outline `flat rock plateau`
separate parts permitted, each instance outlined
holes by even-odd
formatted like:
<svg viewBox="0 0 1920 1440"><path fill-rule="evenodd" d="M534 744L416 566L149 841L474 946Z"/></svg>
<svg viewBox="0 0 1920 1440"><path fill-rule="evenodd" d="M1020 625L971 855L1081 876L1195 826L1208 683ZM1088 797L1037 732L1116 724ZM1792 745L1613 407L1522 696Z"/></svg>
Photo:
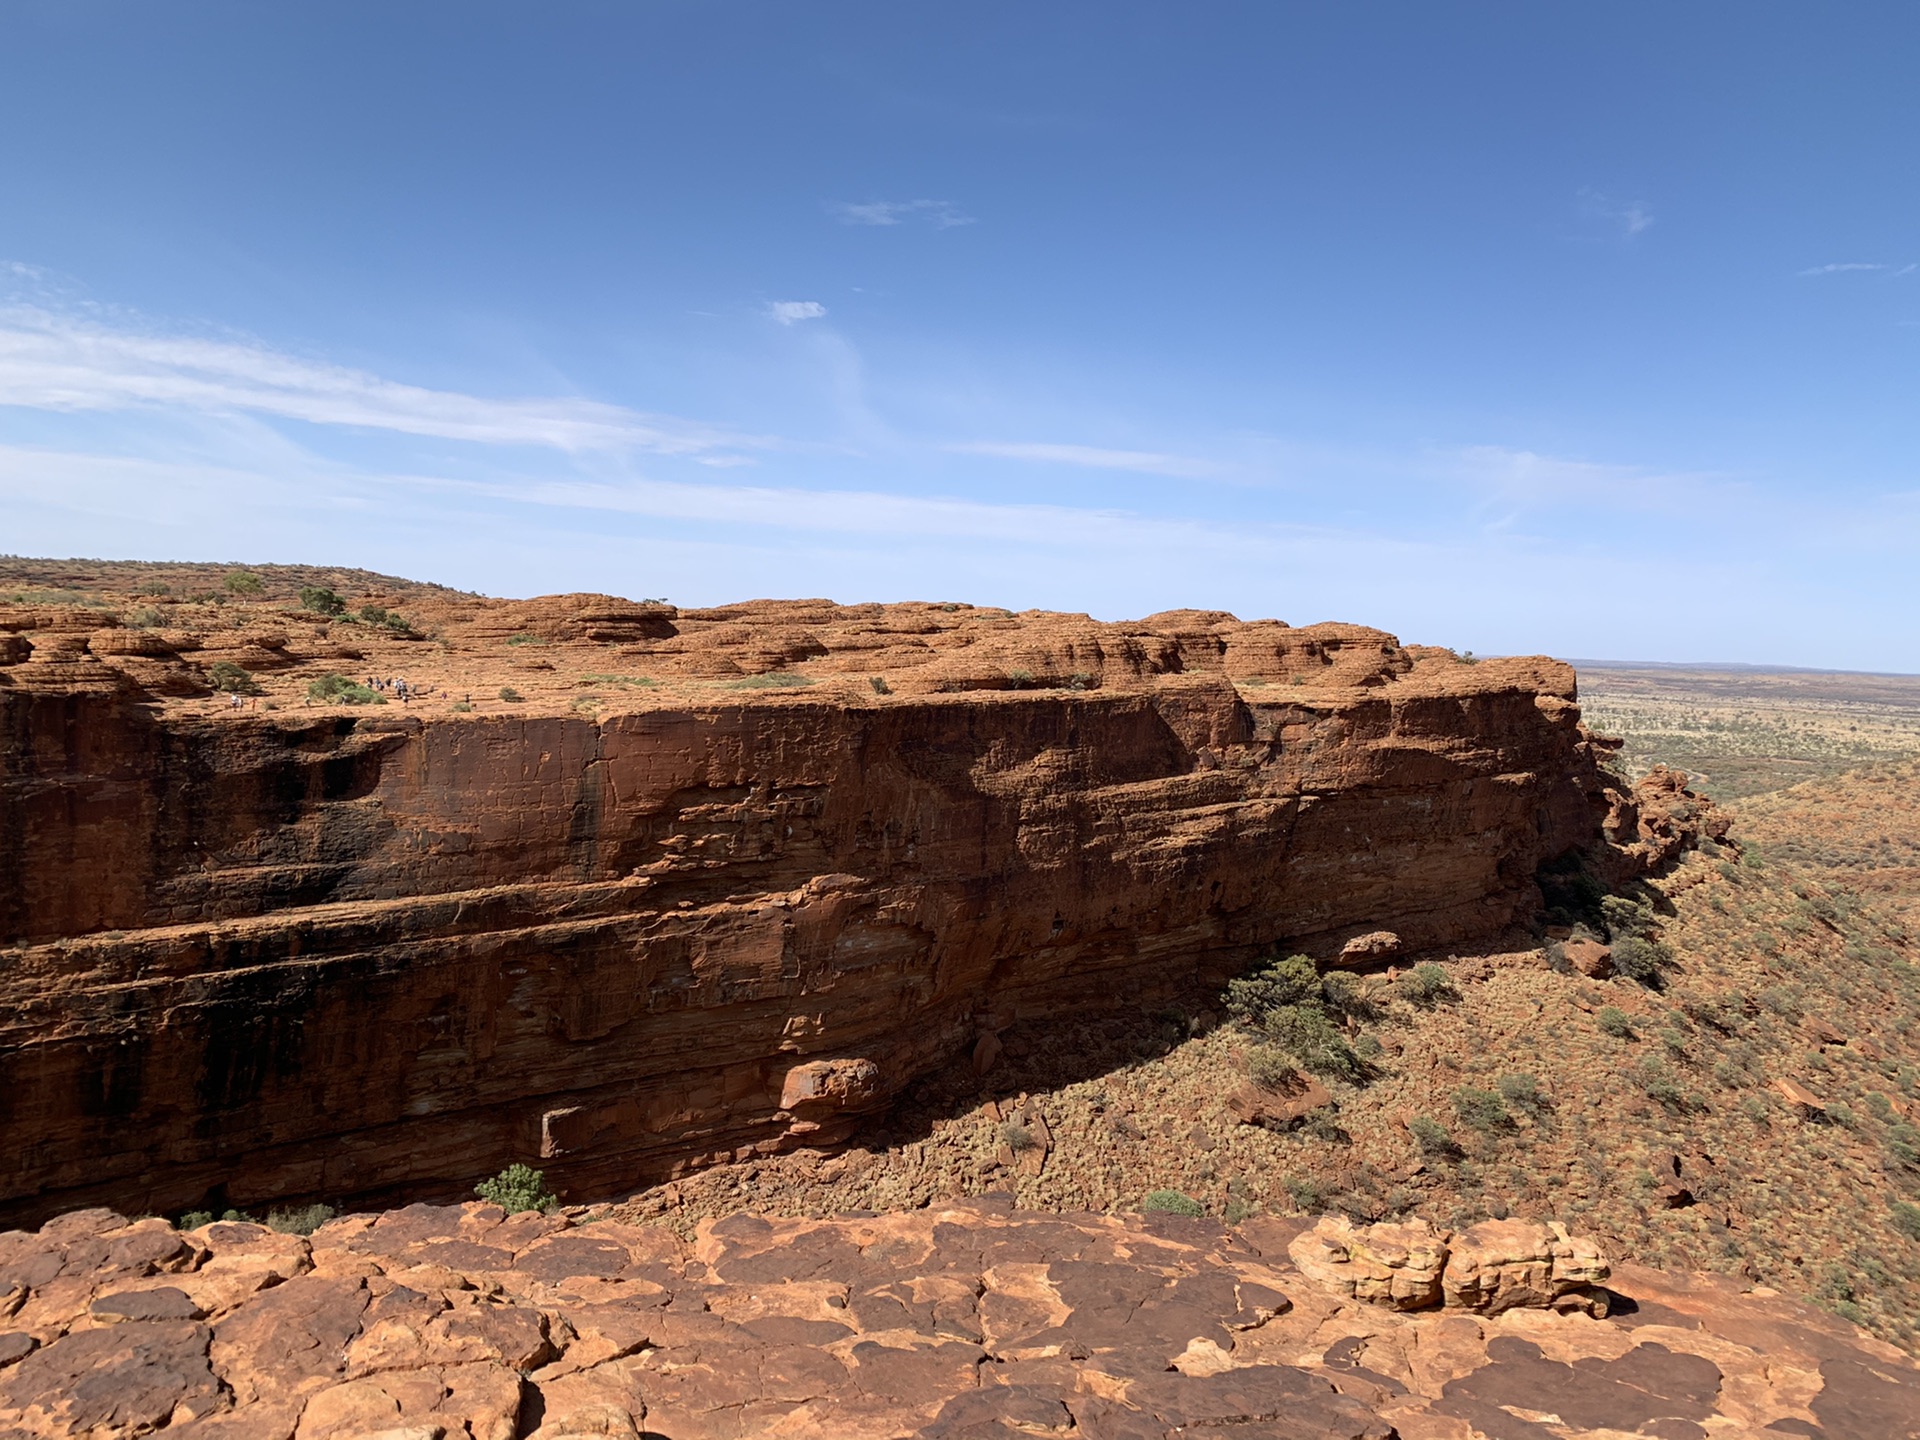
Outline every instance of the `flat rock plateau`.
<svg viewBox="0 0 1920 1440"><path fill-rule="evenodd" d="M760 601L705 611L592 594L504 602L344 569L0 560L0 1134L0 1431L1 1435L507 1440L519 1436L1327 1437L1488 1440L1581 1436L1920 1436L1920 1387L1905 1347L1920 1278L1869 1158L1907 1133L1906 938L1740 856L1724 814L1660 766L1630 786L1582 720L1573 669L1544 657L1475 660L1364 628L1177 611L1124 623L956 605ZM1370 1304L1293 1262L1310 1211L1392 1222L1419 1208L1469 1248L1511 1213L1582 1215L1616 1259L1593 1303ZM1227 983L1279 953L1341 978L1349 1072L1272 1074L1275 1031L1221 1016ZM1706 964L1661 942L1726 920L1813 917L1761 956ZM518 1162L540 1169L562 1205L513 1215L471 1200L475 1182ZM1771 965L1843 976L1851 996L1755 1002ZM319 1203L352 1211L305 1234L201 1214L292 1213ZM1738 1088L1793 1079L1769 1105L1703 1099L1690 1066ZM1779 1146L1800 1197L1766 1194L1766 1147ZM1614 976L1639 946L1667 969ZM1846 1235L1795 1229L1825 1213Z"/></svg>
<svg viewBox="0 0 1920 1440"><path fill-rule="evenodd" d="M855 1440L1011 1440L1026 1435L1108 1440L1549 1440L1622 1437L1883 1440L1920 1433L1920 1385L1906 1356L1831 1316L1776 1294L1625 1265L1610 1277L1607 1317L1540 1307L1394 1309L1315 1284L1290 1259L1306 1223L1024 1213L994 1196L902 1214L777 1222L744 1215L704 1224L688 1243L659 1228L427 1204L329 1222L307 1238L221 1221L187 1232L98 1210L70 1212L35 1235L0 1235L0 1285L31 1290L0 1340L0 1434L127 1436L153 1431L194 1440L381 1440L815 1437Z"/></svg>

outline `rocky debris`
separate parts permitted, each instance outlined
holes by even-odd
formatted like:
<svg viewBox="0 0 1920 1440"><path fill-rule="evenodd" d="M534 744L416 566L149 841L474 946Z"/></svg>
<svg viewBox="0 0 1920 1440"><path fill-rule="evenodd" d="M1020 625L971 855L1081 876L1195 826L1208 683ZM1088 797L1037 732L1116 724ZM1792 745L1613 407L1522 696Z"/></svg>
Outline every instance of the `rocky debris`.
<svg viewBox="0 0 1920 1440"><path fill-rule="evenodd" d="M1824 1047L1838 1047L1848 1043L1848 1036L1835 1025L1819 1017L1808 1017L1805 1023L1805 1028L1808 1035L1817 1045Z"/></svg>
<svg viewBox="0 0 1920 1440"><path fill-rule="evenodd" d="M1349 939L1342 946L1339 953L1339 963L1346 965L1372 965L1402 953L1403 946L1400 936L1393 931L1376 930Z"/></svg>
<svg viewBox="0 0 1920 1440"><path fill-rule="evenodd" d="M1562 951L1573 970L1586 978L1601 980L1610 978L1613 972L1612 952L1610 945L1587 938L1572 938L1562 944Z"/></svg>
<svg viewBox="0 0 1920 1440"><path fill-rule="evenodd" d="M1609 1275L1609 1264L1592 1241L1570 1236L1564 1227L1512 1219L1485 1221L1456 1233L1436 1229L1423 1219L1360 1225L1344 1217L1326 1217L1290 1243L1288 1254L1302 1274L1341 1296L1406 1312L1443 1306L1494 1314L1517 1308L1581 1309L1604 1315L1606 1302L1595 1290Z"/></svg>
<svg viewBox="0 0 1920 1440"><path fill-rule="evenodd" d="M1727 1280L1620 1267L1611 1316L1536 1308L1559 1283L1606 1277L1595 1255L1551 1228L1497 1221L1457 1235L1442 1285L1443 1233L1421 1223L1358 1230L1328 1221L1296 1238L1297 1223L1261 1218L1237 1228L1171 1217L1021 1213L993 1195L907 1213L810 1221L736 1215L703 1224L690 1243L660 1229L471 1205L346 1216L303 1238L221 1223L182 1235L96 1213L79 1226L0 1235L5 1274L28 1291L23 1328L0 1337L0 1435L125 1440L157 1433L189 1440L568 1439L596 1438L966 1440L1063 1433L1107 1440L1297 1436L1326 1440L1570 1434L1911 1436L1920 1425L1920 1373L1906 1357L1831 1316L1767 1292L1743 1294ZM1329 1246L1378 1257L1423 1295L1447 1289L1448 1307L1405 1311L1318 1282ZM186 1268L140 1274L112 1257L124 1240L152 1250L166 1233ZM290 1272L250 1290L232 1276Z"/></svg>
<svg viewBox="0 0 1920 1440"><path fill-rule="evenodd" d="M1289 1070L1279 1079L1269 1084L1257 1085L1250 1082L1239 1085L1227 1096L1226 1107L1239 1123L1261 1125L1279 1129L1291 1128L1316 1110L1331 1103L1333 1098L1329 1090L1314 1078L1298 1070Z"/></svg>
<svg viewBox="0 0 1920 1440"><path fill-rule="evenodd" d="M1825 1102L1807 1088L1791 1078L1779 1077L1771 1082L1771 1087L1787 1104L1793 1112L1803 1119L1816 1119L1825 1115Z"/></svg>

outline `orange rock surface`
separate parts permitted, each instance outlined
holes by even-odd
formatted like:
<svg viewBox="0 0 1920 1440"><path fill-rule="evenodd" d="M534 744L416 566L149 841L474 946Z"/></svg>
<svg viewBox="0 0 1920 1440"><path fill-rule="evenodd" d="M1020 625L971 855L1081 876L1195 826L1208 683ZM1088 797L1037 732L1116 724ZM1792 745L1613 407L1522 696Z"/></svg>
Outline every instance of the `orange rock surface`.
<svg viewBox="0 0 1920 1440"><path fill-rule="evenodd" d="M1090 1440L1427 1440L1795 1436L1889 1440L1920 1434L1920 1372L1900 1351L1809 1305L1723 1279L1620 1265L1608 1279L1603 1316L1495 1306L1400 1313L1325 1285L1288 1256L1299 1222L1260 1218L1238 1227L1162 1216L1021 1213L991 1195L903 1214L810 1221L736 1215L705 1224L689 1245L664 1230L471 1205L342 1217L305 1238L232 1222L186 1232L97 1210L68 1213L36 1234L0 1232L0 1428L7 1436L259 1440L671 1438L685 1440L995 1440L1065 1434Z"/></svg>
<svg viewBox="0 0 1920 1440"><path fill-rule="evenodd" d="M376 1203L459 1194L513 1159L535 1163L569 1197L621 1193L696 1165L840 1137L912 1082L1016 1019L1140 1004L1226 975L1276 941L1334 960L1349 941L1388 931L1409 954L1495 932L1534 907L1540 862L1594 844L1628 870L1670 855L1694 832L1696 805L1666 775L1645 815L1600 768L1606 752L1580 725L1573 670L1543 657L1466 662L1371 629L1174 612L1127 624L952 606L760 602L698 612L589 594L496 602L394 582L345 597L372 620L303 613L294 597L307 575L287 569L250 599L150 601L95 575L87 605L0 605L0 1129L0 1219L34 1220L84 1202L167 1212L308 1198ZM359 705L312 701L309 686L331 674L410 682ZM261 694L240 708L206 688L218 660L247 671Z"/></svg>

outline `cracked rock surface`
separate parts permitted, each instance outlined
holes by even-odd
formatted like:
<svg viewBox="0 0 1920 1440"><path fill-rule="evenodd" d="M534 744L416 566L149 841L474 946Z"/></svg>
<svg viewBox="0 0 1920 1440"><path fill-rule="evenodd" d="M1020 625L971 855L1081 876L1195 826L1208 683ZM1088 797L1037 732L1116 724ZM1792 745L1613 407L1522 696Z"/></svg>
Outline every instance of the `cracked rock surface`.
<svg viewBox="0 0 1920 1440"><path fill-rule="evenodd" d="M1900 1352L1833 1317L1768 1291L1626 1264L1613 1268L1607 1318L1542 1309L1396 1311L1309 1280L1288 1258L1301 1223L1259 1218L1233 1230L1209 1219L1016 1213L1003 1195L889 1215L773 1220L742 1214L704 1223L689 1243L662 1229L465 1204L342 1217L303 1239L236 1222L186 1232L93 1209L0 1240L0 1436L191 1437L195 1440L495 1440L609 1437L702 1440L819 1436L861 1440L1002 1440L1035 1435L1107 1440L1392 1440L1548 1440L1570 1436L1799 1437L1874 1440L1920 1435L1920 1372Z"/></svg>

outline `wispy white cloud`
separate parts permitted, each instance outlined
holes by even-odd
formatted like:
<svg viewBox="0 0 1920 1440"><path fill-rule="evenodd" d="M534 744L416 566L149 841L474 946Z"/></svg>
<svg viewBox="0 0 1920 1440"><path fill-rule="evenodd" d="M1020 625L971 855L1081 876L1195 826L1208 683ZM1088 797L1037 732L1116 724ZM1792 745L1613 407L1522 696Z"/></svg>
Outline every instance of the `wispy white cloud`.
<svg viewBox="0 0 1920 1440"><path fill-rule="evenodd" d="M1598 220L1618 229L1624 237L1630 239L1639 235L1655 223L1655 218L1648 203L1643 200L1622 201L1589 187L1584 187L1576 193L1581 213L1591 219Z"/></svg>
<svg viewBox="0 0 1920 1440"><path fill-rule="evenodd" d="M951 453L980 455L1021 461L1165 475L1178 478L1211 478L1221 474L1223 467L1205 459L1154 452L1102 448L1075 444L1012 442L964 442L943 447Z"/></svg>
<svg viewBox="0 0 1920 1440"><path fill-rule="evenodd" d="M1451 459L1443 468L1446 477L1477 497L1483 519L1492 515L1496 526L1510 527L1527 514L1550 508L1588 509L1596 513L1638 512L1643 515L1693 514L1710 501L1724 501L1744 489L1735 478L1715 473L1652 469L1635 465L1577 459L1498 445L1471 445L1442 453Z"/></svg>
<svg viewBox="0 0 1920 1440"><path fill-rule="evenodd" d="M808 300L804 301L771 301L767 307L767 315L778 323L789 326L802 321L824 317L829 312L821 302Z"/></svg>
<svg viewBox="0 0 1920 1440"><path fill-rule="evenodd" d="M918 199L907 201L878 200L861 203L834 203L828 208L846 225L895 226L911 221L920 221L941 229L974 224L976 219L951 202L942 200Z"/></svg>
<svg viewBox="0 0 1920 1440"><path fill-rule="evenodd" d="M33 306L0 307L0 405L60 412L167 410L262 415L319 424L370 429L494 445L529 445L571 452L633 452L695 456L769 442L585 398L496 398L404 384L358 369L304 359L250 341L181 335L106 323Z"/></svg>
<svg viewBox="0 0 1920 1440"><path fill-rule="evenodd" d="M1866 272L1885 271L1894 268L1888 264L1863 262L1842 262L1822 265L1804 269L1798 272L1802 277L1849 272Z"/></svg>

